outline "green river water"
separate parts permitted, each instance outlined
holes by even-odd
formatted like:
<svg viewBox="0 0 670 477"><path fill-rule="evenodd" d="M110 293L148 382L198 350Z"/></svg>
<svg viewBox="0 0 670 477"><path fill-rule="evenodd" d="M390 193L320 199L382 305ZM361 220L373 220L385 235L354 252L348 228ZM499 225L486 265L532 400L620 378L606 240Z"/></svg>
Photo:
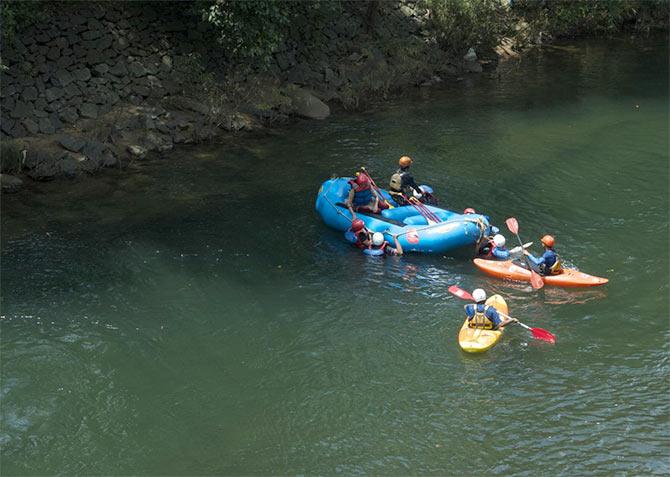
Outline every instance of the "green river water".
<svg viewBox="0 0 670 477"><path fill-rule="evenodd" d="M73 184L54 182L2 198L1 364L1 461L3 474L324 475L666 475L670 474L669 249L668 39L644 41L581 42L537 52L507 65L499 80L472 76L452 85L418 91L368 113L336 113L324 122L302 122L262 136L242 136L220 145L178 148L165 159L140 164L133 172L113 171ZM401 154L413 155L416 180L433 185L443 206L457 210L470 206L489 214L500 225L508 215L517 217L524 242L552 232L567 263L591 274L609 277L610 284L592 289L541 289L486 277L470 263L470 250L446 257L413 255L383 259L368 259L343 241L342 234L325 227L313 207L319 184L332 174L349 175L363 163L385 184ZM447 292L450 283L505 295L514 316L557 335L555 346L533 340L520 327L509 327L499 345L481 356L462 353L455 340L463 319L462 303Z"/></svg>

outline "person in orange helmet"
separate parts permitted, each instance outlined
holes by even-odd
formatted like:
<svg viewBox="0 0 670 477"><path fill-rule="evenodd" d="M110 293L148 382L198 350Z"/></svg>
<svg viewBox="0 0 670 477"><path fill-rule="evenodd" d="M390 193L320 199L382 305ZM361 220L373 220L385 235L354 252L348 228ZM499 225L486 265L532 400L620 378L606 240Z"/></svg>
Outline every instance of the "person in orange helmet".
<svg viewBox="0 0 670 477"><path fill-rule="evenodd" d="M528 257L533 266L544 276L555 275L562 273L562 268L560 260L554 248L555 240L553 236L549 235L545 235L540 239L544 247L544 252L542 256L538 258L536 257L526 250L524 250L524 254Z"/></svg>
<svg viewBox="0 0 670 477"><path fill-rule="evenodd" d="M399 160L399 168L391 177L389 188L389 192L395 202L399 205L404 205L408 204L407 198L412 196L414 191L416 192L415 198L416 197L420 199L424 193L419 186L418 186L409 172L409 169L413 161L410 156L402 156Z"/></svg>

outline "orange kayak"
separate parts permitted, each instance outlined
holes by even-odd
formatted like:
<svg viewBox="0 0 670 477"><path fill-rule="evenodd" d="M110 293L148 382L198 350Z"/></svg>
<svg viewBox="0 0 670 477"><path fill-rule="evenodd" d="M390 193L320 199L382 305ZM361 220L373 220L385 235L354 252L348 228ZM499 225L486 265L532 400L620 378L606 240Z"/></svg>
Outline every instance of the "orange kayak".
<svg viewBox="0 0 670 477"><path fill-rule="evenodd" d="M530 282L531 275L530 271L510 261L499 261L476 258L473 262L479 269L492 276L512 280ZM546 285L569 287L575 287L596 286L608 283L608 279L594 276L572 269L564 269L562 273L558 275L546 276L541 277Z"/></svg>

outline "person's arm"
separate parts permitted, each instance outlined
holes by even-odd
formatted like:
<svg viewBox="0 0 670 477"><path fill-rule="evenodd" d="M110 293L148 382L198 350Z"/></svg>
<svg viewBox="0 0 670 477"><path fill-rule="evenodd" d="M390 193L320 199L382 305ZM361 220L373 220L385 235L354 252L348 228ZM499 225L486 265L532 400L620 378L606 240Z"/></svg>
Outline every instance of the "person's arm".
<svg viewBox="0 0 670 477"><path fill-rule="evenodd" d="M494 247L492 253L496 258L503 259L509 259L510 257L510 253L508 250L499 248L498 247Z"/></svg>
<svg viewBox="0 0 670 477"><path fill-rule="evenodd" d="M510 324L519 321L514 318L509 318L503 317L499 314L495 308L488 308L486 314L489 319L494 323L494 329L500 329Z"/></svg>
<svg viewBox="0 0 670 477"><path fill-rule="evenodd" d="M524 250L524 255L526 255L531 262L536 266L539 266L545 263L545 260L544 256L537 258L529 252L526 250Z"/></svg>
<svg viewBox="0 0 670 477"><path fill-rule="evenodd" d="M393 235L393 237L395 248L389 247L394 250L394 255L398 256L402 256L404 252L402 247L398 239L398 235Z"/></svg>

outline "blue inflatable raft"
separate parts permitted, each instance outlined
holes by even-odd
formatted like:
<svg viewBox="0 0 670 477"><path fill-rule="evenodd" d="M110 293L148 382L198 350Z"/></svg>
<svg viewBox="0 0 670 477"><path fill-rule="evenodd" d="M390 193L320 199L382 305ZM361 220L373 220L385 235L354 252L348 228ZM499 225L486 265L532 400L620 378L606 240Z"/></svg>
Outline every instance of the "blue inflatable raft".
<svg viewBox="0 0 670 477"><path fill-rule="evenodd" d="M367 228L372 231L384 233L386 240L393 244L392 235L399 234L398 239L405 252L436 253L443 253L467 246L473 246L491 232L488 217L477 214L460 214L433 206L426 206L441 222L430 221L412 205L397 206L387 191L381 190L382 195L394 206L377 214L357 212L357 217L364 221ZM328 226L344 232L350 229L352 219L351 214L344 204L350 190L348 182L352 178L334 178L324 182L319 190L316 201L316 210Z"/></svg>

